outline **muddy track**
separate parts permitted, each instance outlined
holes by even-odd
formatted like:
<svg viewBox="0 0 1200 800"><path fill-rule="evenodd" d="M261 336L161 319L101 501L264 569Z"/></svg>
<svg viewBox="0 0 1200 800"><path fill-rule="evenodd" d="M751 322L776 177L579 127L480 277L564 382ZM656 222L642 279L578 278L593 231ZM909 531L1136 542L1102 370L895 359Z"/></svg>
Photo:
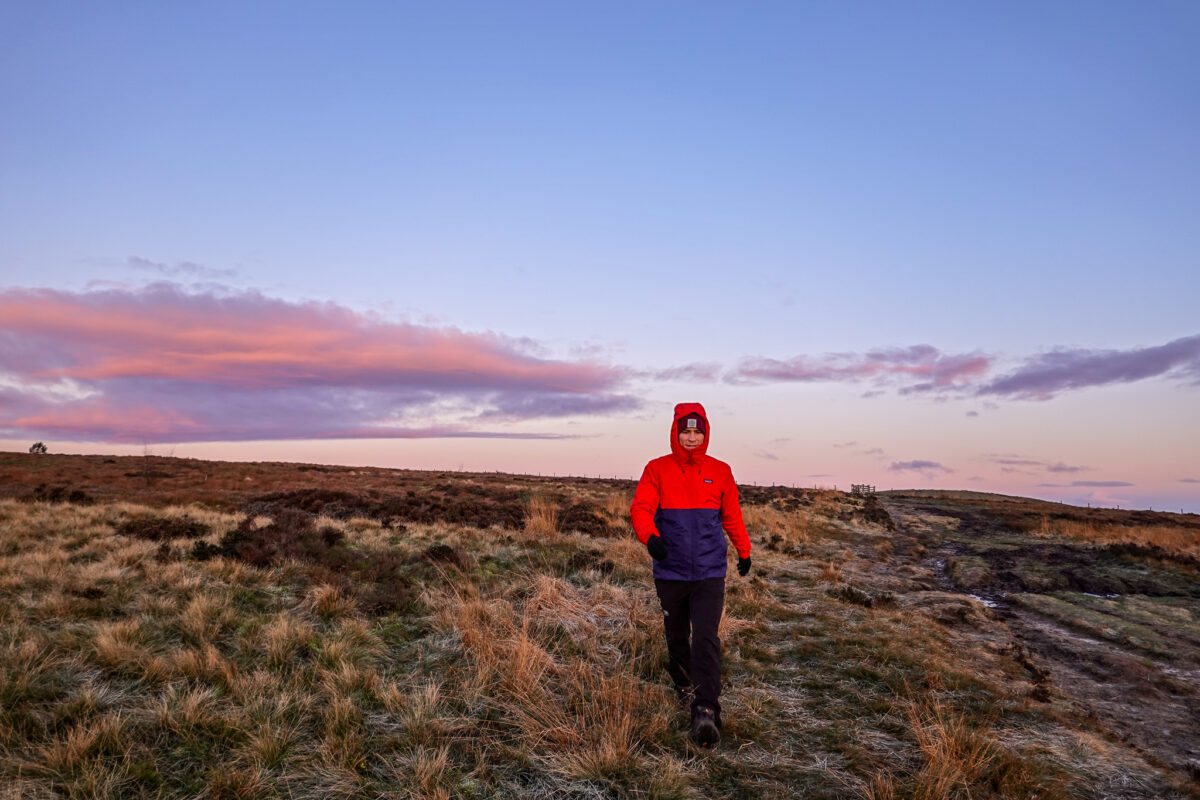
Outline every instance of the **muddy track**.
<svg viewBox="0 0 1200 800"><path fill-rule="evenodd" d="M1034 699L1060 703L1091 722L1112 741L1122 744L1194 785L1200 797L1200 670L1200 586L1187 559L1165 559L1145 548L1108 548L1021 533L976 506L889 498L882 503L897 524L893 559L929 572L941 591L972 596L990 606L993 621L1010 641L1011 655L1024 666L1035 688Z"/></svg>

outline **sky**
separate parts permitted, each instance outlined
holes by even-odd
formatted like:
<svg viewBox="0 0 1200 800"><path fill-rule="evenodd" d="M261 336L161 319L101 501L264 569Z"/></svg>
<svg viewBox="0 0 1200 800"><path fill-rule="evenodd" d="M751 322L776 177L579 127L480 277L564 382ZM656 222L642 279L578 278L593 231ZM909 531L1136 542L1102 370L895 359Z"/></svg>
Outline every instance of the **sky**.
<svg viewBox="0 0 1200 800"><path fill-rule="evenodd" d="M1200 4L1165 0L1152 3L254 2L81 4L0 0L0 449L24 451L36 440L58 453L124 453L541 474L637 477L646 461L666 452L673 404L704 402L712 422L710 454L730 463L739 482L798 486L975 489L1081 504L1200 511L1200 81Z"/></svg>

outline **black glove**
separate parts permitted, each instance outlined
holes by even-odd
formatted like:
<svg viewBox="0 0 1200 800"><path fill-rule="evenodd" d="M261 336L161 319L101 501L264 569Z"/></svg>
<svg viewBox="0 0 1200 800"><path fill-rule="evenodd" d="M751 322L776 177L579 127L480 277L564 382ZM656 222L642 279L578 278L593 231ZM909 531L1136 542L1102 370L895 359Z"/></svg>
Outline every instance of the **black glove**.
<svg viewBox="0 0 1200 800"><path fill-rule="evenodd" d="M751 559L748 555L747 557L738 559L737 570L740 576L745 577L749 572L751 568Z"/></svg>
<svg viewBox="0 0 1200 800"><path fill-rule="evenodd" d="M647 545L647 549L652 557L656 561L661 561L665 559L667 555L667 547L658 534L651 536L648 540Z"/></svg>

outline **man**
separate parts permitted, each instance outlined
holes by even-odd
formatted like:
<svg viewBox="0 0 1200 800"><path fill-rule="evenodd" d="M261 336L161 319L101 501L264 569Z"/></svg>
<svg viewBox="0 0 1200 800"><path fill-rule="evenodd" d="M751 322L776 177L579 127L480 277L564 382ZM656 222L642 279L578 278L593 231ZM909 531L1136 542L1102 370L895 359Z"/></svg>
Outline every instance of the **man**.
<svg viewBox="0 0 1200 800"><path fill-rule="evenodd" d="M721 655L718 628L723 608L728 533L738 555L738 573L744 577L749 573L751 544L742 519L736 484L728 464L706 455L711 428L703 406L698 403L676 404L671 431L671 454L653 460L646 465L630 508L633 529L652 557L656 590L662 606L669 657L668 671L674 683L677 698L685 711L690 699L693 737L702 747L711 747L720 740Z"/></svg>

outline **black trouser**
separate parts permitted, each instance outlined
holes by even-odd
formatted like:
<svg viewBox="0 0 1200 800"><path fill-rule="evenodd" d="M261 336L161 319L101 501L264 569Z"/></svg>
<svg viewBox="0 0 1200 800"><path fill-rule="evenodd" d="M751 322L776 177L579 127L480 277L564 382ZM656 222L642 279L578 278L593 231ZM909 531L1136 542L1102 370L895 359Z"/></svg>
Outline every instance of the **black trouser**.
<svg viewBox="0 0 1200 800"><path fill-rule="evenodd" d="M656 590L662 606L668 651L668 670L677 691L694 688L694 706L706 706L716 710L719 719L721 683L721 653L718 629L723 610L724 577L695 581L655 580Z"/></svg>

